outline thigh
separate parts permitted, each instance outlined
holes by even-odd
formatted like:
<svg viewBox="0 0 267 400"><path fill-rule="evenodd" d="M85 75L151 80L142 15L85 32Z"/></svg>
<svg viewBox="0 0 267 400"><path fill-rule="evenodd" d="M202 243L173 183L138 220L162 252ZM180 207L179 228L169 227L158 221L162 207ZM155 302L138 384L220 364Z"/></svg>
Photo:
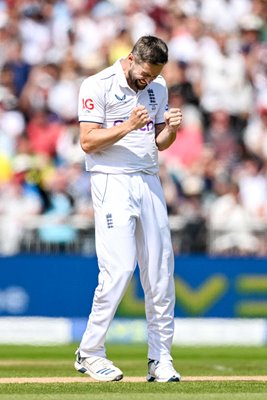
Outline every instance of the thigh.
<svg viewBox="0 0 267 400"><path fill-rule="evenodd" d="M119 175L93 174L91 183L92 187L92 196L95 214L95 222L96 250L100 266L111 267L113 271L117 268L125 270L134 270L136 262L136 252L135 235L136 219L132 210L131 203L131 198L129 186L129 180L127 176Z"/></svg>
<svg viewBox="0 0 267 400"><path fill-rule="evenodd" d="M157 176L146 176L145 181L143 204L142 213L137 228L137 246L138 262L145 286L153 283L156 285L159 280L168 284L168 280L172 275L174 266L174 262L172 245L167 210L161 185Z"/></svg>
<svg viewBox="0 0 267 400"><path fill-rule="evenodd" d="M144 182L145 184L144 189L145 197L144 195L143 205L144 205L142 214L143 224L149 224L154 221L156 225L155 227L158 229L164 228L169 226L169 223L165 198L159 177L156 175L144 175Z"/></svg>

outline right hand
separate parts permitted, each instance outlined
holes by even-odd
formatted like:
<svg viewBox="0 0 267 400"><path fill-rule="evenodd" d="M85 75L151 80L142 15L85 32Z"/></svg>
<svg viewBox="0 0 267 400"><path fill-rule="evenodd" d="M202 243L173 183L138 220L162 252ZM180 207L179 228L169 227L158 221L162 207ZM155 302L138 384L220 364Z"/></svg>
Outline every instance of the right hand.
<svg viewBox="0 0 267 400"><path fill-rule="evenodd" d="M131 130L134 130L139 129L145 126L150 120L150 118L147 109L142 105L138 105L138 106L134 108L128 120L131 126Z"/></svg>

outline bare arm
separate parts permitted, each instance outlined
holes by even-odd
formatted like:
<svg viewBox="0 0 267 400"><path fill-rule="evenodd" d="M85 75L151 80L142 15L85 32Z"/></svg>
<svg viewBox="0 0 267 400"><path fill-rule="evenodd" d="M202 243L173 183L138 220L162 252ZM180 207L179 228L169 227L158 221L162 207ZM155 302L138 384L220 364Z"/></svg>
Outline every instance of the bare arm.
<svg viewBox="0 0 267 400"><path fill-rule="evenodd" d="M128 120L118 125L114 126L110 128L102 128L100 124L95 123L81 122L80 125L80 140L81 146L85 153L92 153L100 151L112 145L121 139L133 130L141 128L149 122L149 116L147 111L144 106L138 106L134 108Z"/></svg>
<svg viewBox="0 0 267 400"><path fill-rule="evenodd" d="M161 151L166 149L175 141L177 132L182 120L182 117L181 110L177 108L171 108L170 110L165 113L165 124L160 124L156 125L156 144L159 150Z"/></svg>

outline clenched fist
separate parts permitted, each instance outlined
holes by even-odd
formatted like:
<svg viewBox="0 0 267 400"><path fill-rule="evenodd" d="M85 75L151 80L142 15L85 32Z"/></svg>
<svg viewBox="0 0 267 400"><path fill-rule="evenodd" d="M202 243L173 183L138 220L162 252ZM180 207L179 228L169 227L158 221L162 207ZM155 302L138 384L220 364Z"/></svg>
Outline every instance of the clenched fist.
<svg viewBox="0 0 267 400"><path fill-rule="evenodd" d="M128 121L131 125L132 126L132 130L138 129L144 127L150 120L150 118L147 109L142 105L138 105L138 106L134 108L130 116Z"/></svg>
<svg viewBox="0 0 267 400"><path fill-rule="evenodd" d="M180 109L178 108L171 108L166 112L164 114L166 126L171 132L176 132L180 125L182 121L182 114Z"/></svg>

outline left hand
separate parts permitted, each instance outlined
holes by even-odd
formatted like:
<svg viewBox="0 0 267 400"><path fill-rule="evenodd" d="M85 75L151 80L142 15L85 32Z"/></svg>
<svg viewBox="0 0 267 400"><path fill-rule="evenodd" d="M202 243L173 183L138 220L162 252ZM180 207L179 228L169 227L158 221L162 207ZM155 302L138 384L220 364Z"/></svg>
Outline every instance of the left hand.
<svg viewBox="0 0 267 400"><path fill-rule="evenodd" d="M182 114L180 109L178 108L170 108L169 110L164 113L165 120L166 126L171 131L176 132L180 125L182 121Z"/></svg>

